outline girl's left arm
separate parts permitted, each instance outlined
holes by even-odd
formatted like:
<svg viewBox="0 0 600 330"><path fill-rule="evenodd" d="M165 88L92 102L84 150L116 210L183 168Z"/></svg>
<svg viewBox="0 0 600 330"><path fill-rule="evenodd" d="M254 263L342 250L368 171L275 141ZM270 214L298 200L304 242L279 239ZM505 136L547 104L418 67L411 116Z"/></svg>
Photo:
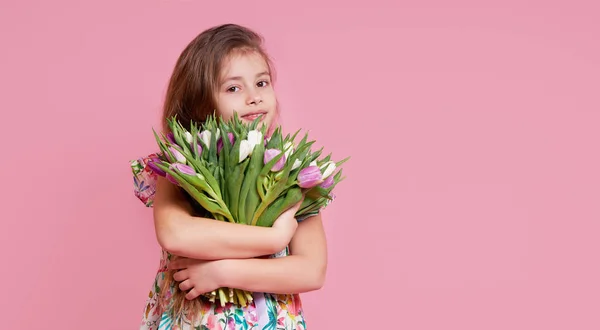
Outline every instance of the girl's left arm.
<svg viewBox="0 0 600 330"><path fill-rule="evenodd" d="M269 259L231 259L221 260L219 271L223 287L231 287L254 292L265 292L277 294L288 294L301 293L320 289L325 281L327 265L327 245L321 215L320 213L300 222L296 231L290 243L290 255L285 257Z"/></svg>

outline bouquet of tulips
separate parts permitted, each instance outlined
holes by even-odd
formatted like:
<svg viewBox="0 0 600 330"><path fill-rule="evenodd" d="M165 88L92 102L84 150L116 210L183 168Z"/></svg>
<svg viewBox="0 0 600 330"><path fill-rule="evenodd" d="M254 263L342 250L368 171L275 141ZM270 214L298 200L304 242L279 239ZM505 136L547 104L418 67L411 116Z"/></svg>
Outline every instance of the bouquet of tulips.
<svg viewBox="0 0 600 330"><path fill-rule="evenodd" d="M161 152L148 163L151 169L185 191L195 208L205 216L218 220L249 225L270 227L282 213L302 200L301 206L295 215L298 220L318 213L332 198L332 189L343 179L341 170L333 174L348 158L337 162L331 161L331 155L320 159L323 148L316 151L310 150L315 141L308 141L307 134L297 145L294 141L299 131L292 135L282 136L281 127L276 128L270 138L265 138L265 127L257 129L260 118L255 119L252 123L243 123L236 113L230 121L219 120L216 116L210 116L201 126L191 121L189 131L174 117L168 120L170 131L167 136L154 134ZM251 293L236 289L222 288L206 295L214 302L217 298L223 305L228 302L244 305L253 299Z"/></svg>

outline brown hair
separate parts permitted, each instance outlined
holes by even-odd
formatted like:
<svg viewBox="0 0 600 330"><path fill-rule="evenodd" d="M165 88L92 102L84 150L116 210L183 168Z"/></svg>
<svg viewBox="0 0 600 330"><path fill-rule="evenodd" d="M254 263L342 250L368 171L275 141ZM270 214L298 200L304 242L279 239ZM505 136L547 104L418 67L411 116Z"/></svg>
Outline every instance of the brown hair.
<svg viewBox="0 0 600 330"><path fill-rule="evenodd" d="M224 24L207 29L194 38L183 51L177 61L169 83L163 108L162 124L164 131L168 132L167 120L175 115L187 130L191 120L201 124L210 115L216 110L215 92L218 86L222 66L227 57L236 52L254 52L260 54L265 60L271 74L271 79L274 80L274 69L270 58L263 47L264 40L261 35L245 27L234 24Z"/></svg>
<svg viewBox="0 0 600 330"><path fill-rule="evenodd" d="M260 54L265 60L271 74L271 79L274 80L274 75L272 62L263 47L263 39L261 35L247 28L234 24L224 24L207 29L194 38L182 52L175 65L167 90L163 108L162 123L165 134L169 131L168 124L168 119L176 115L178 120L186 129L190 130L190 121L201 123L216 110L215 92L218 87L222 66L227 57L236 52L244 53L253 52ZM160 288L158 300L163 310L167 310L175 322L193 322L198 316L203 304L210 304L202 296L189 302L185 297L186 292L179 290L178 283L173 280L174 270L164 270L165 278ZM168 292L174 292L169 298Z"/></svg>

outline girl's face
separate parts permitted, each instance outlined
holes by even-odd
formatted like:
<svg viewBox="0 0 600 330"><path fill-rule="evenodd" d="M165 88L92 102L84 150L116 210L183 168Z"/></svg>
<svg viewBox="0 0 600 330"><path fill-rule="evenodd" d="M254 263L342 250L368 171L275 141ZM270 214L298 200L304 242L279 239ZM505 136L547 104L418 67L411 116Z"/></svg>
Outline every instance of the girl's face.
<svg viewBox="0 0 600 330"><path fill-rule="evenodd" d="M216 91L217 109L218 113L225 120L229 120L236 111L243 122L250 123L259 116L257 115L264 114L258 126L265 125L268 129L276 117L276 101L275 92L272 86L270 73L266 62L259 54L252 52L253 53L234 54L225 61L223 66L219 83Z"/></svg>

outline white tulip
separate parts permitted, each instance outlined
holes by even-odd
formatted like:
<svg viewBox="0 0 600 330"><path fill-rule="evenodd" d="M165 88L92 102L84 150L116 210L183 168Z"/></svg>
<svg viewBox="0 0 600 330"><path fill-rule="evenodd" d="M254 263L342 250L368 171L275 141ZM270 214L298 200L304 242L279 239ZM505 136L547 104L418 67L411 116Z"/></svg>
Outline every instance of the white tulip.
<svg viewBox="0 0 600 330"><path fill-rule="evenodd" d="M290 155L294 152L293 143L290 141L289 141L284 144L284 150L286 159L290 157Z"/></svg>
<svg viewBox="0 0 600 330"><path fill-rule="evenodd" d="M335 163L331 161L329 161L321 166L321 171L324 168L322 179L324 180L328 177L335 171L336 167Z"/></svg>
<svg viewBox="0 0 600 330"><path fill-rule="evenodd" d="M298 168L298 166L299 168L302 162L298 159L294 159L296 160L294 162L291 170L294 170Z"/></svg>
<svg viewBox="0 0 600 330"><path fill-rule="evenodd" d="M247 158L250 154L252 150L252 148L251 143L247 140L243 140L240 142L239 157L239 163L240 163Z"/></svg>
<svg viewBox="0 0 600 330"><path fill-rule="evenodd" d="M247 140L250 142L251 148L251 153L252 151L256 145L263 143L264 143L263 140L262 132L261 132L257 130L252 130L248 132L248 136Z"/></svg>
<svg viewBox="0 0 600 330"><path fill-rule="evenodd" d="M206 146L207 151L209 148L210 150L211 136L211 132L207 130L200 132L199 135L200 139L203 141Z"/></svg>
<svg viewBox="0 0 600 330"><path fill-rule="evenodd" d="M185 135L186 142L187 141L190 145L193 141L193 137L191 133L186 131L184 135Z"/></svg>
<svg viewBox="0 0 600 330"><path fill-rule="evenodd" d="M316 160L311 162L310 162L309 166L317 166L317 164Z"/></svg>

